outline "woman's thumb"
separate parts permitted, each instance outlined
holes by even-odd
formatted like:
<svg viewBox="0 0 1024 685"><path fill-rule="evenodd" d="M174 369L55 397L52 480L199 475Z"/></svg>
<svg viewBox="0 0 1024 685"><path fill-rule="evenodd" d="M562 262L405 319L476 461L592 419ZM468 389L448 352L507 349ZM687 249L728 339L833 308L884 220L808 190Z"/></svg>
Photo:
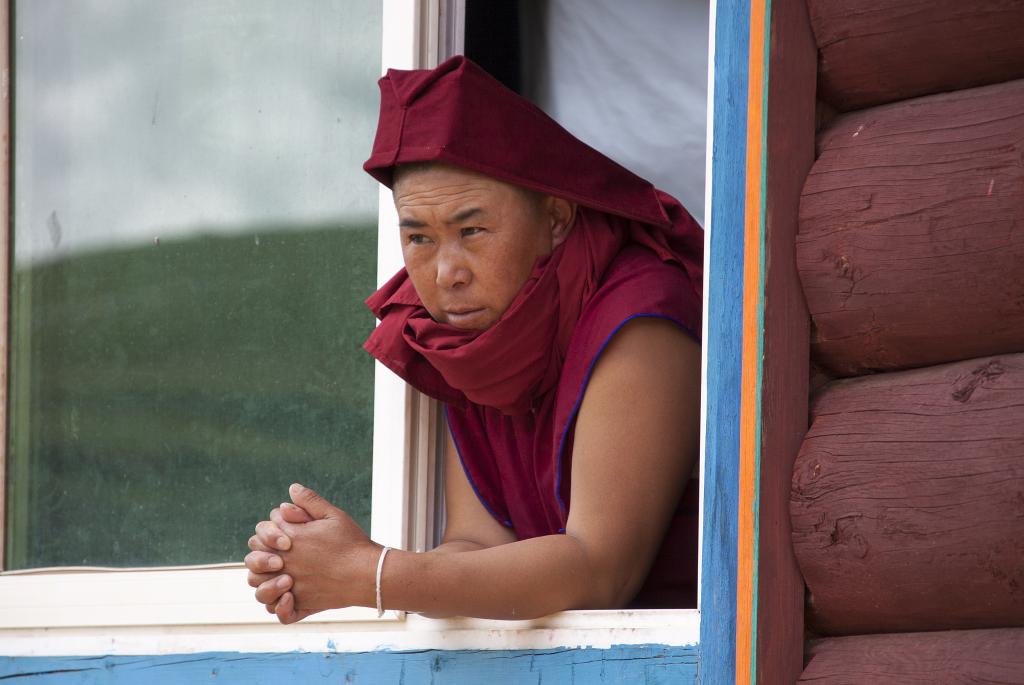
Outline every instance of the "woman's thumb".
<svg viewBox="0 0 1024 685"><path fill-rule="evenodd" d="M289 488L289 494L293 503L306 511L312 518L317 519L331 518L338 509L314 491L298 483L294 483Z"/></svg>

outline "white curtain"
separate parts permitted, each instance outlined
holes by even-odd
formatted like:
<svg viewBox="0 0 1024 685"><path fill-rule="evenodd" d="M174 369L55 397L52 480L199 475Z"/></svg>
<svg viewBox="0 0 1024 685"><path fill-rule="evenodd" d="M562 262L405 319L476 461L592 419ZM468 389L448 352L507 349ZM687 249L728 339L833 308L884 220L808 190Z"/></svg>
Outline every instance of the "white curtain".
<svg viewBox="0 0 1024 685"><path fill-rule="evenodd" d="M704 202L707 76L709 3L705 0L538 0L523 3L522 35L525 94L578 137L679 199L697 220L703 222Z"/></svg>

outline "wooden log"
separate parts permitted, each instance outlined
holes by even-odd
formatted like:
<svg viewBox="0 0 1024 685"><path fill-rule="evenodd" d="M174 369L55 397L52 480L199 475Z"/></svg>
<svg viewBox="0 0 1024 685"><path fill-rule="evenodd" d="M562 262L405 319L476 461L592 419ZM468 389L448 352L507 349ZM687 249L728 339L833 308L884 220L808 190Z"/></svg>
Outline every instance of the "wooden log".
<svg viewBox="0 0 1024 685"><path fill-rule="evenodd" d="M1014 626L1024 625L1024 353L832 382L813 400L811 425L794 467L791 507L794 551L808 588L808 622L812 629L827 635Z"/></svg>
<svg viewBox="0 0 1024 685"><path fill-rule="evenodd" d="M818 138L819 156L803 188L797 241L798 267L812 321L812 357L835 375L844 376L925 365L1024 350L1024 80L895 104L840 117Z"/></svg>
<svg viewBox="0 0 1024 685"><path fill-rule="evenodd" d="M839 114L837 110L827 102L819 99L816 106L815 125L815 132L820 131L828 126Z"/></svg>
<svg viewBox="0 0 1024 685"><path fill-rule="evenodd" d="M1024 77L1024 2L1013 0L807 0L819 52L819 94L837 108L844 111L935 93L985 85Z"/></svg>
<svg viewBox="0 0 1024 685"><path fill-rule="evenodd" d="M1024 628L1009 629L873 635L832 638L813 641L809 649L810 661L798 682L819 685L903 685L1024 684Z"/></svg>
<svg viewBox="0 0 1024 685"><path fill-rule="evenodd" d="M758 512L756 685L795 682L803 666L804 584L792 550L789 510L790 476L808 424L809 320L796 267L793 245L798 227L799 204L803 182L814 161L816 51L804 2L772 3L766 133L764 316Z"/></svg>

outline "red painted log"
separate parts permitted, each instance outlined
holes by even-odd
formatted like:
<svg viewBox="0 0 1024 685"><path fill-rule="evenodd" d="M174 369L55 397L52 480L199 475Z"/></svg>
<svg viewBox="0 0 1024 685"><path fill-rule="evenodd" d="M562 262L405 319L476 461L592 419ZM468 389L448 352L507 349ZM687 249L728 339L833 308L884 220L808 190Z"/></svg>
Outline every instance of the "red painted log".
<svg viewBox="0 0 1024 685"><path fill-rule="evenodd" d="M814 641L809 648L810 661L798 682L819 685L899 685L1024 684L1024 628L1011 629L875 635L832 638Z"/></svg>
<svg viewBox="0 0 1024 685"><path fill-rule="evenodd" d="M812 423L794 467L791 507L794 551L808 588L808 622L812 629L826 635L1024 626L1024 353L962 362L922 369L831 382L812 402Z"/></svg>
<svg viewBox="0 0 1024 685"><path fill-rule="evenodd" d="M819 156L803 188L797 244L798 267L812 321L812 356L833 375L844 376L918 366L1024 350L1024 82L1020 81L914 100L841 116L818 138Z"/></svg>
<svg viewBox="0 0 1024 685"><path fill-rule="evenodd" d="M840 113L836 109L827 102L819 99L816 104L815 123L815 133L825 129Z"/></svg>
<svg viewBox="0 0 1024 685"><path fill-rule="evenodd" d="M793 245L798 227L799 204L803 182L814 161L816 50L803 2L778 2L771 4L767 126L766 132L764 316L760 450L759 505L755 674L757 685L795 682L803 667L804 584L792 550L789 510L790 474L808 425L809 320L797 272Z"/></svg>
<svg viewBox="0 0 1024 685"><path fill-rule="evenodd" d="M1024 78L1024 2L1013 0L807 0L819 52L819 95L843 112L919 96Z"/></svg>

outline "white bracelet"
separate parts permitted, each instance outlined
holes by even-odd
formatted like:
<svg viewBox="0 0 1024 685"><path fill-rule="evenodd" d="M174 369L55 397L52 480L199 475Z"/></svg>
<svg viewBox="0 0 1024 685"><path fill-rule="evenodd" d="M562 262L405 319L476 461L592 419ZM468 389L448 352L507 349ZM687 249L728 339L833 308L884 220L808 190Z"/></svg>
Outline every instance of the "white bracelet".
<svg viewBox="0 0 1024 685"><path fill-rule="evenodd" d="M376 601L377 617L380 618L384 615L384 610L382 606L381 579L382 575L382 570L385 558L388 552L392 548L385 546L382 550L379 558L376 570L375 588L376 592Z"/></svg>

